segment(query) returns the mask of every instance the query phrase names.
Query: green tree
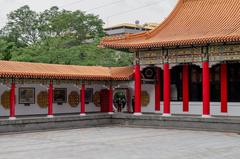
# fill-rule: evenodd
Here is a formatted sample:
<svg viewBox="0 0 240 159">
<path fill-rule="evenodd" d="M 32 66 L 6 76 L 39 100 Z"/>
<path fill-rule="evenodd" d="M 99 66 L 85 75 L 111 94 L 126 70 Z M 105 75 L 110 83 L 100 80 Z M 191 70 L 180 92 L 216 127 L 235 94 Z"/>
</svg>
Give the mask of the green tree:
<svg viewBox="0 0 240 159">
<path fill-rule="evenodd" d="M 77 40 L 80 43 L 84 42 L 84 40 L 89 39 L 100 37 L 104 35 L 103 26 L 104 24 L 102 20 L 97 16 L 90 14 L 85 14 L 85 13 L 78 10 L 73 12 L 64 10 L 60 11 L 55 7 L 48 10 L 46 10 L 40 15 L 41 19 L 44 19 L 45 24 L 41 25 L 40 28 L 45 31 L 45 38 L 46 36 L 55 37 L 69 37 L 73 39 L 73 40 Z"/>
<path fill-rule="evenodd" d="M 68 37 L 73 39 L 71 40 L 76 42 L 81 43 L 88 39 L 96 38 L 104 35 L 103 28 L 104 23 L 99 17 L 92 14 L 87 14 L 79 10 L 75 11 L 60 10 L 56 6 L 44 11 L 40 13 L 31 10 L 29 6 L 26 5 L 8 14 L 8 21 L 5 27 L 1 31 L 3 36 L 8 37 L 13 41 L 16 42 L 20 41 L 26 45 L 30 45 L 35 43 L 43 39 L 51 37 Z"/>
<path fill-rule="evenodd" d="M 115 50 L 98 48 L 96 43 L 88 44 L 83 44 L 75 46 L 69 47 L 65 47 L 65 43 L 69 43 L 66 39 L 58 38 L 49 38 L 45 40 L 33 45 L 23 48 L 16 49 L 12 54 L 12 60 L 17 61 L 39 62 L 48 63 L 75 65 L 100 66 L 122 66 L 131 65 L 132 54 L 121 52 L 116 52 Z"/>
<path fill-rule="evenodd" d="M 27 45 L 37 42 L 38 38 L 39 38 L 38 33 L 39 35 L 38 28 L 38 14 L 34 11 L 30 10 L 29 6 L 26 5 L 8 14 L 8 21 L 6 25 L 2 30 L 3 35 L 12 39 L 16 42 L 19 41 Z"/>
<path fill-rule="evenodd" d="M 0 39 L 0 56 L 1 60 L 4 60 L 9 61 L 12 57 L 11 51 L 15 48 L 15 47 L 14 43 L 10 42 L 10 43 L 2 39 Z"/>
<path fill-rule="evenodd" d="M 59 8 L 56 6 L 54 6 L 49 9 L 48 9 L 41 13 L 39 13 L 39 34 L 41 35 L 39 35 L 41 39 L 45 39 L 49 37 L 53 37 L 55 36 L 52 25 L 50 23 L 51 20 L 60 14 Z"/>
<path fill-rule="evenodd" d="M 29 6 L 24 6 L 8 14 L 8 21 L 5 27 L 1 30 L 0 53 L 0 58 L 4 60 L 50 63 L 61 64 L 87 65 L 112 66 L 121 66 L 130 65 L 131 63 L 132 54 L 125 53 L 109 49 L 101 49 L 97 47 L 99 40 L 104 34 L 103 27 L 104 23 L 98 16 L 91 14 L 87 14 L 79 10 L 75 11 L 60 10 L 59 8 L 55 6 L 42 12 L 38 13 L 30 9 Z"/>
</svg>

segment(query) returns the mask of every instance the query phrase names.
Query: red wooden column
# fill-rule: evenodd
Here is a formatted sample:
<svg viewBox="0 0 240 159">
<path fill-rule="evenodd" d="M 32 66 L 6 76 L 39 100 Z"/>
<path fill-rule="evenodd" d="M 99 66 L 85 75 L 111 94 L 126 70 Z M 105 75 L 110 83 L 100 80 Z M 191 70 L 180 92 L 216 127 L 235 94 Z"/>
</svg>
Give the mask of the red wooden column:
<svg viewBox="0 0 240 159">
<path fill-rule="evenodd" d="M 201 116 L 205 117 L 209 117 L 210 115 L 210 76 L 209 67 L 209 63 L 208 61 L 204 61 L 202 64 L 202 80 L 203 84 L 202 82 L 203 92 L 203 115 Z"/>
<path fill-rule="evenodd" d="M 48 92 L 48 117 L 51 117 L 49 118 L 53 117 L 53 85 L 51 80 L 50 82 Z"/>
<path fill-rule="evenodd" d="M 10 96 L 10 118 L 8 119 L 12 120 L 16 119 L 15 114 L 15 84 L 13 81 L 11 85 Z"/>
<path fill-rule="evenodd" d="M 85 116 L 86 115 L 85 112 L 85 84 L 82 84 L 81 91 L 81 109 L 79 110 L 81 110 L 80 114 L 81 116 Z"/>
<path fill-rule="evenodd" d="M 169 64 L 164 64 L 164 111 L 163 115 L 166 116 L 171 116 L 170 109 L 170 73 Z"/>
<path fill-rule="evenodd" d="M 141 77 L 140 66 L 141 65 L 137 64 L 135 66 L 135 96 L 134 100 L 135 98 L 134 107 L 134 115 L 141 115 Z"/>
<path fill-rule="evenodd" d="M 221 64 L 220 67 L 220 77 L 221 93 L 221 112 L 223 113 L 227 113 L 228 111 L 228 92 L 227 77 L 227 64 Z"/>
<path fill-rule="evenodd" d="M 183 68 L 182 81 L 183 101 L 183 112 L 189 112 L 189 66 L 190 65 L 186 64 L 182 66 L 184 67 Z"/>
<path fill-rule="evenodd" d="M 113 90 L 112 85 L 110 85 L 109 90 L 109 108 L 108 111 L 109 109 L 109 114 L 113 114 Z"/>
<path fill-rule="evenodd" d="M 161 83 L 160 78 L 160 70 L 161 72 L 160 68 L 157 68 L 156 74 L 156 78 L 155 91 L 155 112 L 158 113 L 160 112 L 160 100 L 161 92 L 160 89 L 161 91 L 161 86 L 160 81 Z"/>
</svg>

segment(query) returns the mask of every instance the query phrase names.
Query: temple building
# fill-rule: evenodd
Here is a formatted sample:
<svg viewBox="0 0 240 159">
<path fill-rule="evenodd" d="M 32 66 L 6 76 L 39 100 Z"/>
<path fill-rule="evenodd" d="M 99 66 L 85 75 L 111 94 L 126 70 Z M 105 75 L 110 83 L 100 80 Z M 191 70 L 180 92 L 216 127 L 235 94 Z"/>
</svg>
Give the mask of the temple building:
<svg viewBox="0 0 240 159">
<path fill-rule="evenodd" d="M 139 33 L 116 36 L 106 37 L 102 39 L 100 46 L 114 49 L 127 51 L 135 55 L 134 66 L 124 67 L 107 67 L 85 66 L 62 65 L 6 61 L 0 61 L 0 117 L 10 117 L 10 119 L 15 119 L 15 117 L 29 115 L 41 115 L 52 117 L 55 115 L 73 113 L 83 115 L 87 113 L 111 113 L 115 112 L 132 113 L 139 116 L 143 113 L 160 113 L 167 117 L 176 114 L 199 115 L 204 117 L 219 116 L 240 116 L 240 0 L 180 0 L 168 18 L 155 29 Z"/>
<path fill-rule="evenodd" d="M 121 50 L 126 50 L 135 54 L 135 73 L 134 88 L 135 92 L 134 111 L 137 116 L 143 112 L 141 100 L 144 97 L 140 94 L 147 88 L 155 93 L 149 95 L 154 97 L 155 112 L 162 112 L 164 116 L 169 116 L 172 114 L 197 114 L 207 118 L 213 115 L 223 115 L 240 116 L 240 110 L 240 36 L 240 0 L 180 0 L 175 8 L 166 20 L 155 29 L 151 31 L 135 34 L 128 34 L 124 36 L 104 38 L 101 42 L 101 46 Z"/>
</svg>

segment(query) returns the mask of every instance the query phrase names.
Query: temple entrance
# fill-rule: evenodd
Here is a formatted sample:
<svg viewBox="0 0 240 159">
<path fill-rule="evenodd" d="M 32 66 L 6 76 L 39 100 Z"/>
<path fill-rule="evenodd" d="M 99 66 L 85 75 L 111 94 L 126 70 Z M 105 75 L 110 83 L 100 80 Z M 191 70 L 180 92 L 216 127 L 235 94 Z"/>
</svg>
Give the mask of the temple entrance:
<svg viewBox="0 0 240 159">
<path fill-rule="evenodd" d="M 238 63 L 230 63 L 228 64 L 227 65 L 227 74 L 228 96 L 228 102 L 240 102 L 240 92 L 239 94 L 240 86 L 240 64 Z M 202 69 L 200 66 L 194 65 L 189 65 L 189 93 L 190 101 L 197 102 L 202 102 Z M 220 64 L 219 64 L 212 66 L 210 69 L 210 101 L 213 102 L 220 102 L 221 100 L 221 89 L 220 72 L 221 72 L 220 68 Z M 171 101 L 182 101 L 182 66 L 178 65 L 180 66 L 176 66 L 171 69 Z"/>
<path fill-rule="evenodd" d="M 197 102 L 201 102 L 202 100 L 202 70 L 199 66 L 195 65 L 189 65 L 189 100 L 192 101 Z M 179 66 L 176 66 L 171 69 L 171 101 L 182 101 L 183 99 L 183 66 L 181 65 L 177 65 Z M 215 84 L 214 82 L 213 85 Z"/>
<path fill-rule="evenodd" d="M 189 65 L 189 101 L 196 102 L 202 102 L 202 68 L 199 67 L 201 66 L 193 65 Z M 182 101 L 183 83 L 182 84 L 183 74 L 183 66 L 179 65 L 172 68 L 171 73 L 171 101 Z M 210 85 L 211 97 L 210 95 L 211 102 L 220 102 L 220 65 L 214 65 L 210 70 Z"/>
</svg>

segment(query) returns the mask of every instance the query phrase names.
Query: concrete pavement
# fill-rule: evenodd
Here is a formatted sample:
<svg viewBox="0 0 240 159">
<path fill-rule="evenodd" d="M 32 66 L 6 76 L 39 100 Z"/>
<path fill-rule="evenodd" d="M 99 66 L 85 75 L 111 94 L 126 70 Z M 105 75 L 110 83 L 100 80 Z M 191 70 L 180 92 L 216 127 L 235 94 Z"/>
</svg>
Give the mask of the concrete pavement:
<svg viewBox="0 0 240 159">
<path fill-rule="evenodd" d="M 69 130 L 64 130 L 40 132 L 6 135 L 0 135 L 0 159 L 196 159 L 238 159 L 240 155 L 240 137 L 238 134 L 230 133 L 209 132 L 199 131 L 177 130 L 142 128 L 118 127 L 96 127 L 94 128 L 89 128 Z"/>
</svg>

